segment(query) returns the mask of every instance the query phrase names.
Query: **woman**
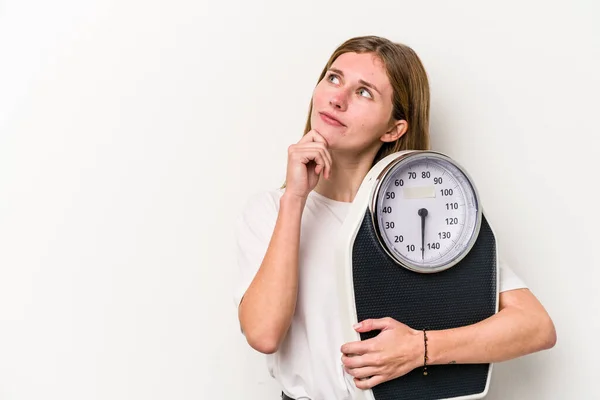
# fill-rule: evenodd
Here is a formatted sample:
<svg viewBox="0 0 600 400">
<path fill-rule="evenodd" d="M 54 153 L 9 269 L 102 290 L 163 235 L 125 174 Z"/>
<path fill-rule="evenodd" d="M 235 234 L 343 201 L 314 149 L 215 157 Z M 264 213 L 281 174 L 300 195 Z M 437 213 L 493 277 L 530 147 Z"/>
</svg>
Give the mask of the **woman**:
<svg viewBox="0 0 600 400">
<path fill-rule="evenodd" d="M 362 321 L 354 328 L 359 332 L 382 330 L 376 337 L 368 341 L 343 343 L 338 314 L 339 305 L 335 290 L 333 240 L 363 179 L 374 164 L 388 154 L 405 149 L 425 150 L 429 148 L 429 88 L 426 73 L 418 57 L 411 48 L 379 37 L 370 36 L 349 39 L 334 52 L 323 71 L 313 94 L 304 136 L 288 149 L 286 186 L 251 197 L 239 221 L 237 230 L 240 279 L 236 294 L 241 329 L 251 347 L 267 355 L 270 374 L 281 384 L 284 398 L 317 400 L 350 399 L 353 388 L 366 389 L 403 375 L 423 365 L 424 351 L 423 333 L 390 318 Z M 500 263 L 499 313 L 476 324 L 455 329 L 428 332 L 428 365 L 448 363 L 488 363 L 499 362 L 553 347 L 556 337 L 553 322 L 536 298 L 507 266 Z"/>
</svg>

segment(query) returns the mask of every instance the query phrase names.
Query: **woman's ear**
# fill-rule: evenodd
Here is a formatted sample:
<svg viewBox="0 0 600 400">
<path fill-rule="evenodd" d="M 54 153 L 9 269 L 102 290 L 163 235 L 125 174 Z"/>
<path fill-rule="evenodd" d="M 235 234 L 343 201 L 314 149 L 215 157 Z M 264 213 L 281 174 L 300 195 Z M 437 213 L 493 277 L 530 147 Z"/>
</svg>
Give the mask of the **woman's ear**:
<svg viewBox="0 0 600 400">
<path fill-rule="evenodd" d="M 408 128 L 408 124 L 406 120 L 395 120 L 392 125 L 389 129 L 380 139 L 381 141 L 386 142 L 393 142 L 397 140 L 405 134 Z"/>
</svg>

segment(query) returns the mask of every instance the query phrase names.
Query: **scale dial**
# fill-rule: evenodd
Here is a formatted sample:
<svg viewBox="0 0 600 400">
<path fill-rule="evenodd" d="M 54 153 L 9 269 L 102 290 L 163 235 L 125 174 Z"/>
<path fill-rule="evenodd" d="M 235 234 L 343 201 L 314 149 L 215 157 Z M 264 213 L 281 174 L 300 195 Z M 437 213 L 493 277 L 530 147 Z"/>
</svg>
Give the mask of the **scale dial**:
<svg viewBox="0 0 600 400">
<path fill-rule="evenodd" d="M 378 184 L 373 194 L 373 200 L 371 209 L 379 240 L 388 254 L 404 267 L 418 272 L 427 273 L 437 272 L 450 268 L 460 261 L 471 249 L 477 237 L 481 223 L 481 210 L 477 191 L 472 181 L 462 167 L 445 155 L 430 151 L 416 151 L 403 154 L 389 164 L 380 175 Z"/>
</svg>

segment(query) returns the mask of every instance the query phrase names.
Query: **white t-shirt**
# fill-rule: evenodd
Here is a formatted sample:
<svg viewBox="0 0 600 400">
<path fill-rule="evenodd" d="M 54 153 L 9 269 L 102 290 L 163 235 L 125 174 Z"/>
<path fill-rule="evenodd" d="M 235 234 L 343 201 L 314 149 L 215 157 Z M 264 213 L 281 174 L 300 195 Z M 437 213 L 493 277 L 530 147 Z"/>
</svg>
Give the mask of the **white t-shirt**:
<svg viewBox="0 0 600 400">
<path fill-rule="evenodd" d="M 353 383 L 343 371 L 340 350 L 343 340 L 340 323 L 338 319 L 340 305 L 335 290 L 337 277 L 333 244 L 351 204 L 330 199 L 312 190 L 308 196 L 302 218 L 299 254 L 299 283 L 296 309 L 288 333 L 277 352 L 266 356 L 269 373 L 281 384 L 283 392 L 294 399 L 327 400 L 350 400 Z M 251 196 L 238 220 L 236 233 L 239 274 L 234 291 L 234 299 L 237 307 L 261 264 L 275 226 L 283 189 L 274 189 Z M 524 283 L 500 259 L 500 292 L 525 287 Z"/>
</svg>

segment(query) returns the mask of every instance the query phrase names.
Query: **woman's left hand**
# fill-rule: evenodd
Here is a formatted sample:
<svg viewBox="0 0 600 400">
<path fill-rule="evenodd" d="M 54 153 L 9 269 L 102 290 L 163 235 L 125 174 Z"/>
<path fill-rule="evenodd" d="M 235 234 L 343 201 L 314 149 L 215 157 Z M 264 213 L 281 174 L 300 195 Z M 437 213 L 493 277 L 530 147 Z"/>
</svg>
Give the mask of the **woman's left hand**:
<svg viewBox="0 0 600 400">
<path fill-rule="evenodd" d="M 369 389 L 381 383 L 404 375 L 423 364 L 424 346 L 423 333 L 391 318 L 384 318 L 380 319 L 367 319 L 356 325 L 355 330 L 360 333 L 375 330 L 382 330 L 379 334 L 373 338 L 362 341 L 350 342 L 345 344 L 341 347 L 342 357 L 342 362 L 346 371 L 353 376 L 356 387 L 360 389 Z"/>
</svg>

